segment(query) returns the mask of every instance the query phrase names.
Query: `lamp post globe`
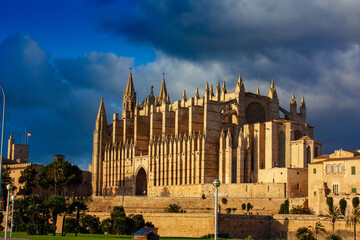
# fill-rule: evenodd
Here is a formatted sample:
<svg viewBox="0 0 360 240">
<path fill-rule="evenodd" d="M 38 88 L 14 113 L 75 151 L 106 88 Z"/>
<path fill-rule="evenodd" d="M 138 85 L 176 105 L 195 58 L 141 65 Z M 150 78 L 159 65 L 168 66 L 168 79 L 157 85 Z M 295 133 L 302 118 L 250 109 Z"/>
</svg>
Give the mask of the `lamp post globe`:
<svg viewBox="0 0 360 240">
<path fill-rule="evenodd" d="M 221 185 L 221 183 L 219 179 L 215 179 L 213 183 L 213 186 L 217 188 Z"/>
<path fill-rule="evenodd" d="M 8 191 L 11 191 L 13 189 L 13 185 L 12 184 L 8 184 L 6 187 Z"/>
<path fill-rule="evenodd" d="M 8 191 L 7 201 L 6 214 L 6 218 L 5 233 L 5 240 L 7 240 L 8 225 L 9 209 L 10 193 L 13 188 L 13 185 L 12 184 L 8 184 L 6 187 Z"/>
<path fill-rule="evenodd" d="M 217 240 L 217 226 L 218 222 L 217 224 L 218 206 L 218 188 L 221 184 L 220 180 L 219 179 L 215 179 L 213 183 L 213 185 L 215 188 L 215 214 L 214 212 L 215 216 L 215 232 L 214 236 L 215 240 Z"/>
</svg>

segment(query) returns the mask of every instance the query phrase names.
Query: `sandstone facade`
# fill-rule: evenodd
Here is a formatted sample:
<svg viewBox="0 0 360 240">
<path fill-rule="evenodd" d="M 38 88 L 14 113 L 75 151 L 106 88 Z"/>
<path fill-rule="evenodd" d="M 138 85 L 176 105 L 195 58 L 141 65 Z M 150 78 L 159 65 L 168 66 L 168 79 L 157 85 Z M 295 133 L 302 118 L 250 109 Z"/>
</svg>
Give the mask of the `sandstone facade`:
<svg viewBox="0 0 360 240">
<path fill-rule="evenodd" d="M 243 79 L 240 75 L 234 91 L 228 93 L 224 82 L 222 89 L 218 83 L 215 89 L 206 83 L 204 96 L 200 96 L 197 88 L 194 97 L 187 98 L 185 91 L 181 100 L 170 103 L 164 77 L 159 94 L 155 98 L 152 87 L 148 97 L 140 104 L 136 97 L 132 75 L 130 72 L 123 100 L 123 109 L 120 120 L 118 112 L 113 115 L 112 123 L 108 123 L 103 98 L 100 104 L 95 126 L 93 146 L 93 160 L 89 167 L 92 174 L 92 188 L 94 196 L 125 195 L 171 196 L 197 196 L 206 193 L 211 184 L 217 177 L 234 194 L 250 194 L 253 198 L 274 195 L 285 197 L 301 197 L 307 195 L 307 166 L 315 156 L 321 155 L 321 142 L 314 140 L 313 127 L 306 123 L 306 105 L 303 97 L 298 111 L 294 94 L 290 103 L 290 112 L 280 107 L 274 82 L 272 82 L 267 96 L 245 92 Z M 281 111 L 285 118 L 280 118 Z"/>
<path fill-rule="evenodd" d="M 328 207 L 326 203 L 326 197 L 332 197 L 333 199 L 334 205 L 339 205 L 340 199 L 345 199 L 347 202 L 347 209 L 352 210 L 352 199 L 355 197 L 359 197 L 360 193 L 360 150 L 354 151 L 347 151 L 340 149 L 329 155 L 322 155 L 316 158 L 309 166 L 308 180 L 309 184 L 308 196 L 309 200 L 309 206 L 318 214 L 327 214 Z"/>
</svg>

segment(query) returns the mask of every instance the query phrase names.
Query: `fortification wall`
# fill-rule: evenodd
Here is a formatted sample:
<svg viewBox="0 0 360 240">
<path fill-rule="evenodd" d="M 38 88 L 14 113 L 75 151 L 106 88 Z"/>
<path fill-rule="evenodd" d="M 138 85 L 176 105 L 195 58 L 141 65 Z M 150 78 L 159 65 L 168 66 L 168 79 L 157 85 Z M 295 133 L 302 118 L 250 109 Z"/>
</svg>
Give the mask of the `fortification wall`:
<svg viewBox="0 0 360 240">
<path fill-rule="evenodd" d="M 253 198 L 285 198 L 286 194 L 285 193 L 286 188 L 284 183 L 241 183 L 239 184 L 222 184 L 219 190 L 219 197 Z M 190 198 L 192 197 L 197 198 L 202 196 L 203 194 L 207 197 L 211 197 L 214 195 L 215 189 L 212 184 L 194 184 L 190 185 L 166 186 L 148 186 L 148 193 L 153 197 L 186 197 Z"/>
<path fill-rule="evenodd" d="M 208 197 L 202 198 L 201 196 L 195 197 L 151 197 L 129 196 L 108 196 L 104 197 L 98 196 L 89 198 L 87 200 L 90 212 L 110 212 L 114 206 L 124 206 L 125 210 L 127 214 L 134 213 L 163 213 L 165 208 L 170 204 L 179 204 L 185 213 L 213 213 L 214 209 L 214 197 Z M 247 211 L 242 209 L 242 204 L 250 203 L 254 208 L 250 211 L 254 215 L 260 214 L 258 215 L 274 214 L 278 213 L 280 206 L 285 200 L 284 198 L 249 198 L 229 197 L 219 194 L 220 213 L 225 213 L 232 209 L 231 212 L 237 214 L 243 214 Z M 290 206 L 295 205 L 302 205 L 305 199 L 306 198 L 297 198 L 295 199 L 290 199 Z"/>
<path fill-rule="evenodd" d="M 315 215 L 252 215 L 230 214 L 221 214 L 219 218 L 218 231 L 229 233 L 231 238 L 245 238 L 251 235 L 256 239 L 297 239 L 295 235 L 297 228 L 309 226 L 315 226 L 316 221 L 321 221 L 329 235 L 332 231 L 331 222 L 324 217 L 320 217 Z M 209 234 L 213 234 L 214 230 L 214 213 L 143 213 L 144 220 L 151 222 L 159 229 L 158 232 L 161 237 L 192 237 L 197 238 Z M 345 220 L 338 220 L 335 224 L 335 233 L 341 236 L 344 240 L 353 239 L 353 235 L 352 228 L 346 227 Z M 87 214 L 99 216 L 100 222 L 106 218 L 110 217 L 110 213 L 106 212 L 87 212 Z M 58 222 L 57 231 L 61 232 L 62 217 L 59 215 Z M 317 239 L 325 239 L 326 235 L 322 233 Z M 357 233 L 359 236 L 360 232 L 358 229 Z"/>
</svg>

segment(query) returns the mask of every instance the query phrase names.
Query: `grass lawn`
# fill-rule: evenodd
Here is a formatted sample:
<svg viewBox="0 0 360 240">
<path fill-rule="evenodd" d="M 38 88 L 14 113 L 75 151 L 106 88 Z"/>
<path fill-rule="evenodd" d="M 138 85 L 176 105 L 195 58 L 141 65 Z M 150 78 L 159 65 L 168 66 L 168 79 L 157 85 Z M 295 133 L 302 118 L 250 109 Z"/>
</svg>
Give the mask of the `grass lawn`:
<svg viewBox="0 0 360 240">
<path fill-rule="evenodd" d="M 93 234 L 82 234 L 80 233 L 76 238 L 74 233 L 67 233 L 66 236 L 61 236 L 61 234 L 57 234 L 55 237 L 51 234 L 47 235 L 27 235 L 26 232 L 13 232 L 12 238 L 34 239 L 40 239 L 38 240 L 47 239 L 72 240 L 74 239 L 85 240 L 99 239 L 114 240 L 122 239 L 124 240 L 131 239 L 131 235 L 115 235 Z M 196 239 L 194 238 L 176 238 L 160 237 L 160 239 L 167 240 L 185 240 Z M 0 232 L 0 237 L 4 237 L 4 232 Z M 10 239 L 10 233 L 8 233 L 8 239 Z"/>
</svg>

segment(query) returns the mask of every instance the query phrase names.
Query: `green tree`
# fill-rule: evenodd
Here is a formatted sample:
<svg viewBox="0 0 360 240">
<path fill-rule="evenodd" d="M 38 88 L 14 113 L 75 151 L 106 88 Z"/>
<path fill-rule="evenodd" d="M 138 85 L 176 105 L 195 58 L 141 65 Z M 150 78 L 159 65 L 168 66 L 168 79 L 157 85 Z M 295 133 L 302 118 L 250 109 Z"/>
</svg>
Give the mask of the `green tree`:
<svg viewBox="0 0 360 240">
<path fill-rule="evenodd" d="M 18 181 L 20 184 L 24 184 L 24 186 L 19 188 L 17 195 L 22 195 L 27 196 L 32 195 L 33 191 L 33 189 L 35 186 L 35 182 L 36 178 L 35 178 L 37 173 L 35 169 L 33 169 L 31 165 L 27 167 L 22 171 L 21 172 Z"/>
<path fill-rule="evenodd" d="M 114 220 L 112 228 L 114 233 L 118 235 L 123 234 L 124 234 L 128 235 L 132 233 L 135 226 L 135 225 L 134 221 L 130 218 L 124 217 L 118 217 L 115 219 Z"/>
<path fill-rule="evenodd" d="M 64 224 L 64 232 L 67 233 L 75 233 L 76 229 L 76 219 L 72 217 L 68 217 L 70 218 L 66 218 Z"/>
<path fill-rule="evenodd" d="M 25 196 L 24 198 L 20 198 L 15 200 L 14 211 L 14 215 L 15 229 L 18 231 L 25 231 L 29 234 L 34 235 L 34 234 L 39 235 L 47 234 L 50 230 L 49 219 L 50 215 L 47 206 L 44 205 L 42 200 L 40 196 L 36 195 L 32 195 L 30 196 Z"/>
<path fill-rule="evenodd" d="M 125 211 L 123 207 L 124 206 L 114 206 L 112 211 L 111 214 L 111 219 L 114 220 L 119 217 L 126 217 Z"/>
<path fill-rule="evenodd" d="M 298 228 L 296 232 L 296 237 L 300 240 L 313 240 L 315 239 L 313 235 L 313 233 L 311 229 L 311 227 L 300 227 L 302 228 Z"/>
<path fill-rule="evenodd" d="M 102 233 L 101 228 L 99 217 L 92 215 L 85 214 L 81 219 L 80 222 L 80 227 L 81 225 L 80 231 L 81 233 L 85 233 L 98 234 Z"/>
<path fill-rule="evenodd" d="M 76 227 L 75 236 L 77 236 L 78 231 L 79 233 L 79 228 L 80 212 L 83 211 L 87 210 L 88 208 L 84 200 L 82 199 L 75 199 L 72 203 L 70 208 L 73 209 L 76 213 Z"/>
<path fill-rule="evenodd" d="M 82 183 L 82 172 L 77 165 L 73 165 L 67 161 L 55 161 L 43 167 L 40 174 L 39 181 L 40 186 L 48 190 L 50 186 L 54 188 L 56 195 L 63 195 L 64 188 L 69 188 L 74 187 Z"/>
<path fill-rule="evenodd" d="M 314 228 L 313 228 L 315 232 L 315 239 L 317 240 L 318 238 L 319 233 L 326 233 L 326 231 L 323 224 L 319 221 L 317 221 Z"/>
<path fill-rule="evenodd" d="M 1 192 L 2 196 L 3 209 L 6 209 L 7 200 L 7 196 L 8 192 L 7 188 L 6 188 L 8 184 L 13 184 L 12 178 L 10 176 L 10 169 L 8 168 L 2 168 L 1 188 L 2 188 Z"/>
<path fill-rule="evenodd" d="M 354 197 L 352 200 L 352 204 L 354 208 L 358 207 L 359 205 L 359 197 Z"/>
<path fill-rule="evenodd" d="M 341 211 L 339 207 L 338 206 L 330 205 L 332 206 L 331 209 L 329 204 L 329 210 L 326 212 L 328 212 L 327 219 L 330 219 L 332 224 L 332 231 L 333 229 L 332 233 L 334 234 L 335 230 L 335 224 L 336 220 L 341 219 L 342 217 Z"/>
<path fill-rule="evenodd" d="M 311 214 L 311 212 L 309 208 L 307 207 L 302 206 L 304 205 L 296 205 L 295 207 L 294 205 L 290 211 L 291 214 Z"/>
<path fill-rule="evenodd" d="M 328 236 L 325 238 L 328 240 L 341 240 L 343 239 L 339 236 L 335 234 L 332 234 Z"/>
<path fill-rule="evenodd" d="M 113 234 L 112 226 L 113 224 L 111 218 L 108 218 L 104 219 L 101 223 L 101 230 L 105 233 L 109 234 Z"/>
<path fill-rule="evenodd" d="M 53 236 L 55 236 L 56 230 L 57 218 L 58 214 L 60 214 L 66 211 L 66 202 L 64 198 L 64 197 L 59 196 L 55 195 L 53 195 L 49 197 L 49 198 L 45 203 L 49 210 L 51 214 L 52 224 Z"/>
<path fill-rule="evenodd" d="M 339 201 L 340 209 L 340 210 L 342 214 L 342 215 L 346 216 L 345 215 L 347 204 L 347 202 L 344 198 Z"/>
<path fill-rule="evenodd" d="M 170 213 L 180 213 L 181 211 L 181 206 L 177 204 L 169 204 L 167 208 L 165 208 L 165 212 Z"/>
<path fill-rule="evenodd" d="M 360 221 L 360 209 L 359 207 L 355 207 L 351 212 L 346 218 L 346 225 L 350 227 L 353 226 L 354 230 L 354 240 L 356 240 L 356 226 Z"/>
</svg>

